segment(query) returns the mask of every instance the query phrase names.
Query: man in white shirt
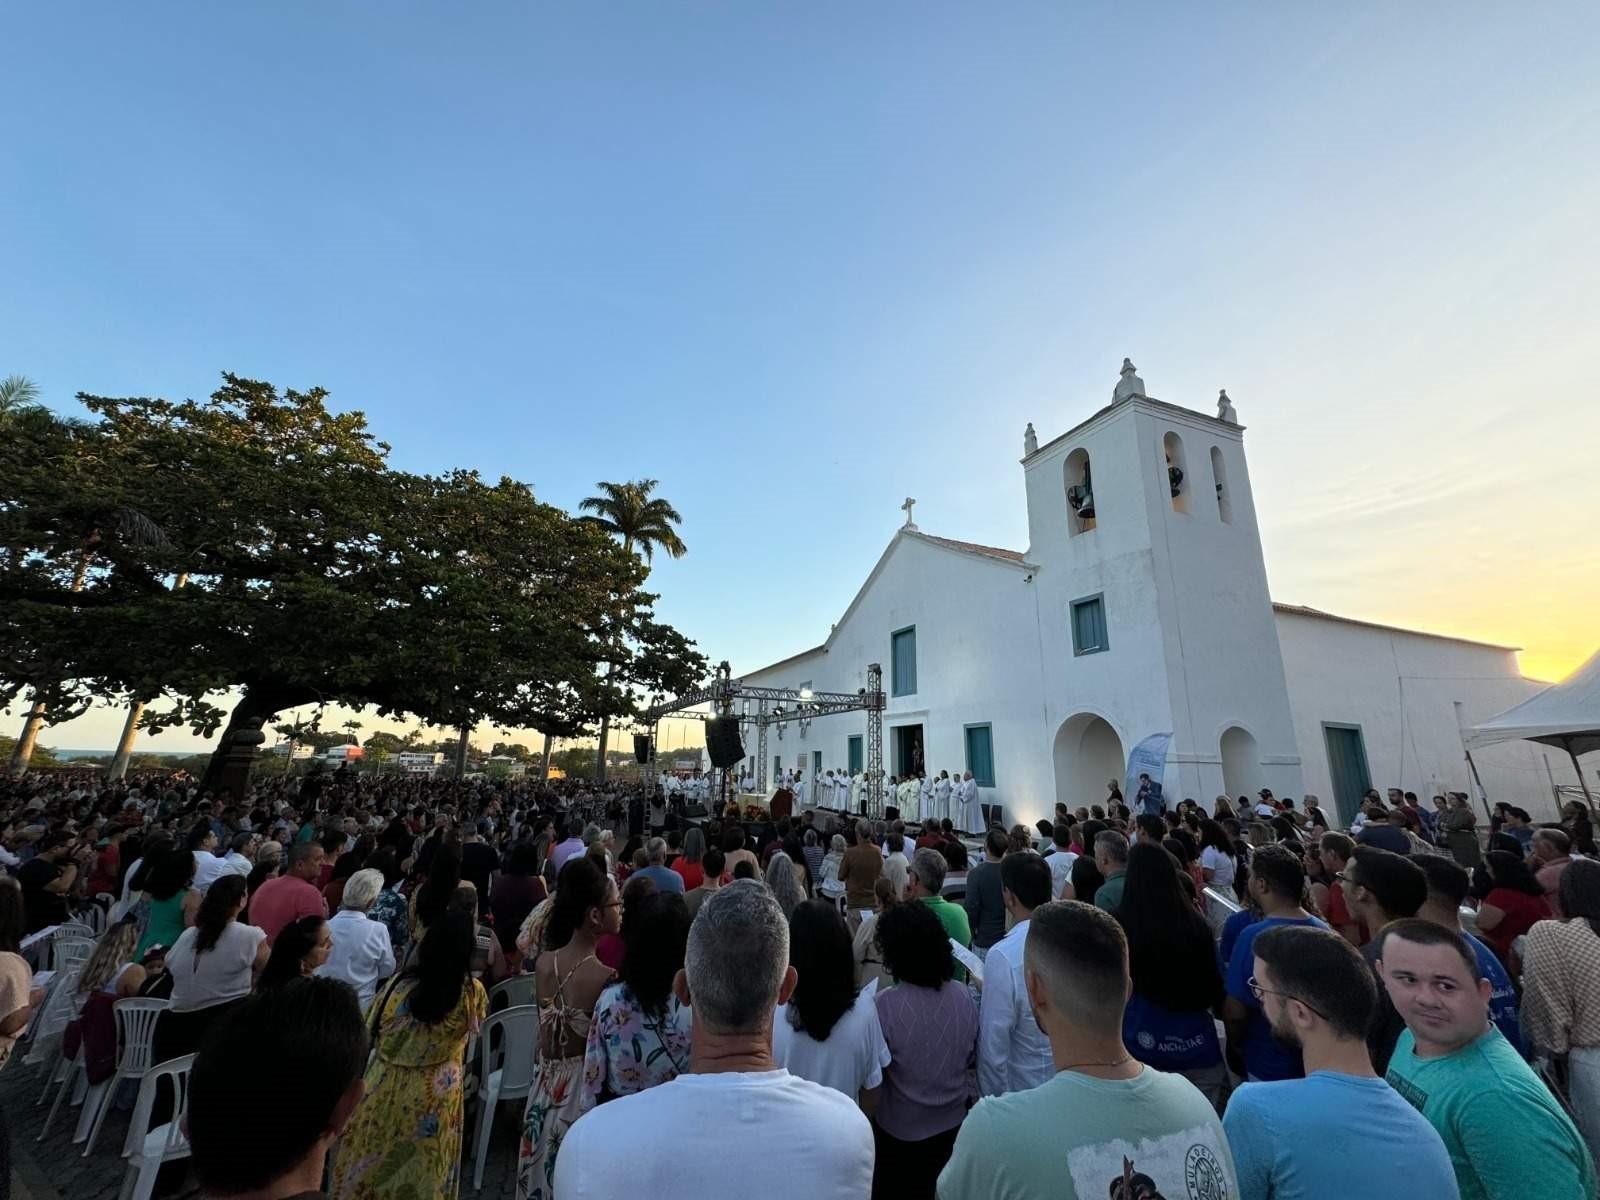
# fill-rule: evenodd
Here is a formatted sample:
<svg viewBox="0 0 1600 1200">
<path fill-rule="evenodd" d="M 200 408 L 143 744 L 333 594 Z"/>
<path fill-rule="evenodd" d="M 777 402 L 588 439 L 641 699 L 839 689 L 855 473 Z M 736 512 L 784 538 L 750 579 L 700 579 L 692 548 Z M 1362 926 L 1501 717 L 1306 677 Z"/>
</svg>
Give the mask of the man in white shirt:
<svg viewBox="0 0 1600 1200">
<path fill-rule="evenodd" d="M 1070 879 L 1072 867 L 1079 856 L 1069 849 L 1072 842 L 1073 828 L 1064 821 L 1058 821 L 1052 828 L 1053 850 L 1044 860 L 1051 872 L 1052 881 L 1051 898 L 1061 898 L 1066 884 Z"/>
<path fill-rule="evenodd" d="M 258 840 L 255 834 L 248 832 L 240 832 L 231 839 L 229 851 L 221 860 L 225 870 L 247 877 L 252 871 L 254 864 L 252 855 Z"/>
<path fill-rule="evenodd" d="M 227 864 L 214 853 L 219 840 L 207 823 L 198 823 L 191 831 L 189 840 L 196 867 L 191 885 L 202 897 L 214 881 L 227 871 Z"/>
<path fill-rule="evenodd" d="M 316 975 L 344 980 L 354 988 L 363 1010 L 373 1000 L 378 984 L 394 973 L 396 962 L 387 926 L 366 916 L 384 886 L 381 871 L 369 868 L 355 872 L 344 885 L 341 910 L 327 921 L 332 945 L 327 960 L 314 971 Z"/>
<path fill-rule="evenodd" d="M 871 1126 L 854 1099 L 776 1067 L 772 1052 L 774 1011 L 791 996 L 798 978 L 789 958 L 788 926 L 775 899 L 762 883 L 742 879 L 707 896 L 691 926 L 683 969 L 675 976 L 674 993 L 691 1010 L 693 1026 L 689 1070 L 671 1081 L 592 1109 L 571 1127 L 557 1156 L 553 1192 L 569 1200 L 629 1195 L 639 1191 L 639 1163 L 700 1162 L 724 1149 L 729 1128 L 760 1129 L 763 1194 L 773 1200 L 856 1200 L 871 1193 L 875 1151 Z M 702 1200 L 707 1191 L 704 1173 L 687 1169 L 651 1173 L 650 1200 Z M 617 1154 L 618 1145 L 628 1145 L 629 1154 Z"/>
<path fill-rule="evenodd" d="M 984 960 L 978 1052 L 978 1079 L 980 1094 L 987 1096 L 1031 1089 L 1049 1081 L 1056 1074 L 1050 1044 L 1037 1025 L 1031 1010 L 1024 980 L 1024 949 L 1032 910 L 1053 899 L 1051 871 L 1045 860 L 1033 853 L 1007 854 L 1000 864 L 1003 903 L 1013 923 L 1006 935 L 989 948 Z"/>
</svg>

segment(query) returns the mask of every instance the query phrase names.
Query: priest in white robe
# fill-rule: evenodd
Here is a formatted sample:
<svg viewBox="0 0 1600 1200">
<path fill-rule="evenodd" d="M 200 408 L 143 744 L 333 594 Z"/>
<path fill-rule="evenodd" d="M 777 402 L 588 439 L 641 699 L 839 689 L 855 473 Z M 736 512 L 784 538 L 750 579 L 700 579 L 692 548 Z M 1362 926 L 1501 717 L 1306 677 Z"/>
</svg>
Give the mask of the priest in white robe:
<svg viewBox="0 0 1600 1200">
<path fill-rule="evenodd" d="M 897 795 L 897 804 L 901 821 L 920 821 L 920 784 L 915 776 L 910 776 L 900 784 Z"/>
</svg>

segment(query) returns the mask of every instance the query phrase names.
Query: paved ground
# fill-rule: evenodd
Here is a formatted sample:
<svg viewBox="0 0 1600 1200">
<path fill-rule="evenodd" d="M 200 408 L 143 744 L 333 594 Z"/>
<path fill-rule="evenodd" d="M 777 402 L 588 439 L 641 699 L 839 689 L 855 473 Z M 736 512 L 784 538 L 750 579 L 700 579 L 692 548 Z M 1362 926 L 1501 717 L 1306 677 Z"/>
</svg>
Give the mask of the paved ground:
<svg viewBox="0 0 1600 1200">
<path fill-rule="evenodd" d="M 34 1106 L 44 1082 L 43 1067 L 26 1067 L 15 1061 L 0 1074 L 0 1104 L 12 1135 L 12 1200 L 117 1200 L 127 1167 L 118 1156 L 126 1131 L 129 1114 L 114 1110 L 107 1115 L 91 1158 L 82 1157 L 82 1146 L 70 1142 L 79 1110 L 63 1108 L 57 1115 L 50 1137 L 43 1142 L 35 1141 L 48 1111 L 48 1105 Z M 474 1129 L 468 1125 L 468 1162 L 463 1165 L 463 1200 L 513 1200 L 515 1193 L 515 1168 L 520 1101 L 501 1105 L 485 1166 L 483 1190 L 476 1193 L 471 1185 L 470 1141 Z M 198 1200 L 201 1195 L 191 1176 L 169 1197 Z M 240 1096 L 242 1114 L 247 1097 Z"/>
</svg>

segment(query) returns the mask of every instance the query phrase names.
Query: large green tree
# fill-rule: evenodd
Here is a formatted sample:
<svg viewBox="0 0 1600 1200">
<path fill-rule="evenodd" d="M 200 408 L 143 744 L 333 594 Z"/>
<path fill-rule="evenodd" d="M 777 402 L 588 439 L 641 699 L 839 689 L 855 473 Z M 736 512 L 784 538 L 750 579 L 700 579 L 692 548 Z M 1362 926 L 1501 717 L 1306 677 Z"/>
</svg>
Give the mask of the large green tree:
<svg viewBox="0 0 1600 1200">
<path fill-rule="evenodd" d="M 586 497 L 579 506 L 587 515 L 583 518 L 621 541 L 625 553 L 631 557 L 639 554 L 647 564 L 653 562 L 653 555 L 657 548 L 675 560 L 688 552 L 676 529 L 682 519 L 676 509 L 662 498 L 653 495 L 659 481 L 645 479 L 623 483 L 599 482 L 600 495 Z M 608 686 L 605 709 L 602 713 L 595 759 L 595 778 L 603 780 L 606 772 L 609 725 L 613 707 L 619 712 L 626 711 L 628 685 L 639 680 L 617 679 L 615 661 L 608 667 L 607 678 Z M 619 606 L 626 598 L 618 596 Z"/>
<path fill-rule="evenodd" d="M 627 648 L 623 674 L 674 682 L 700 677 L 705 663 L 676 632 L 654 622 L 642 564 L 597 527 L 537 501 L 528 486 L 505 478 L 491 485 L 466 470 L 427 477 L 392 470 L 360 412 L 334 413 L 320 388 L 300 393 L 229 375 L 206 402 L 79 397 L 99 420 L 80 435 L 45 433 L 29 448 L 0 455 L 0 701 L 29 686 L 65 712 L 95 697 L 165 698 L 143 716 L 148 730 L 186 724 L 200 733 L 223 731 L 204 783 L 237 787 L 267 721 L 286 708 L 337 703 L 457 728 L 488 719 L 499 726 L 578 731 L 608 711 L 626 709 L 600 675 Z M 227 713 L 208 700 L 220 691 L 236 697 Z M 87 535 L 95 552 L 83 571 Z"/>
</svg>

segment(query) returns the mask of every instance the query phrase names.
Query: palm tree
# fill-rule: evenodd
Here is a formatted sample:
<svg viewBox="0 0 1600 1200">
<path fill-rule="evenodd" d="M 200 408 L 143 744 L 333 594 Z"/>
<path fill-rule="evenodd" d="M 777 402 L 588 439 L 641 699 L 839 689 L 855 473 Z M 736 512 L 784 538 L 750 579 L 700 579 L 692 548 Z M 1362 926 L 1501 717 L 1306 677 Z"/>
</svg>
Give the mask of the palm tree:
<svg viewBox="0 0 1600 1200">
<path fill-rule="evenodd" d="M 602 494 L 585 498 L 579 506 L 587 514 L 581 518 L 622 539 L 625 554 L 642 552 L 647 562 L 653 562 L 653 553 L 658 548 L 675 560 L 685 555 L 686 547 L 675 528 L 683 518 L 666 500 L 651 497 L 659 481 L 645 479 L 620 484 L 602 481 L 597 485 Z M 596 780 L 604 780 L 606 771 L 606 752 L 609 729 L 609 714 L 604 714 L 601 721 L 596 759 Z"/>
<path fill-rule="evenodd" d="M 11 419 L 44 408 L 39 402 L 40 393 L 36 384 L 24 376 L 12 375 L 0 381 L 0 426 Z"/>
</svg>

